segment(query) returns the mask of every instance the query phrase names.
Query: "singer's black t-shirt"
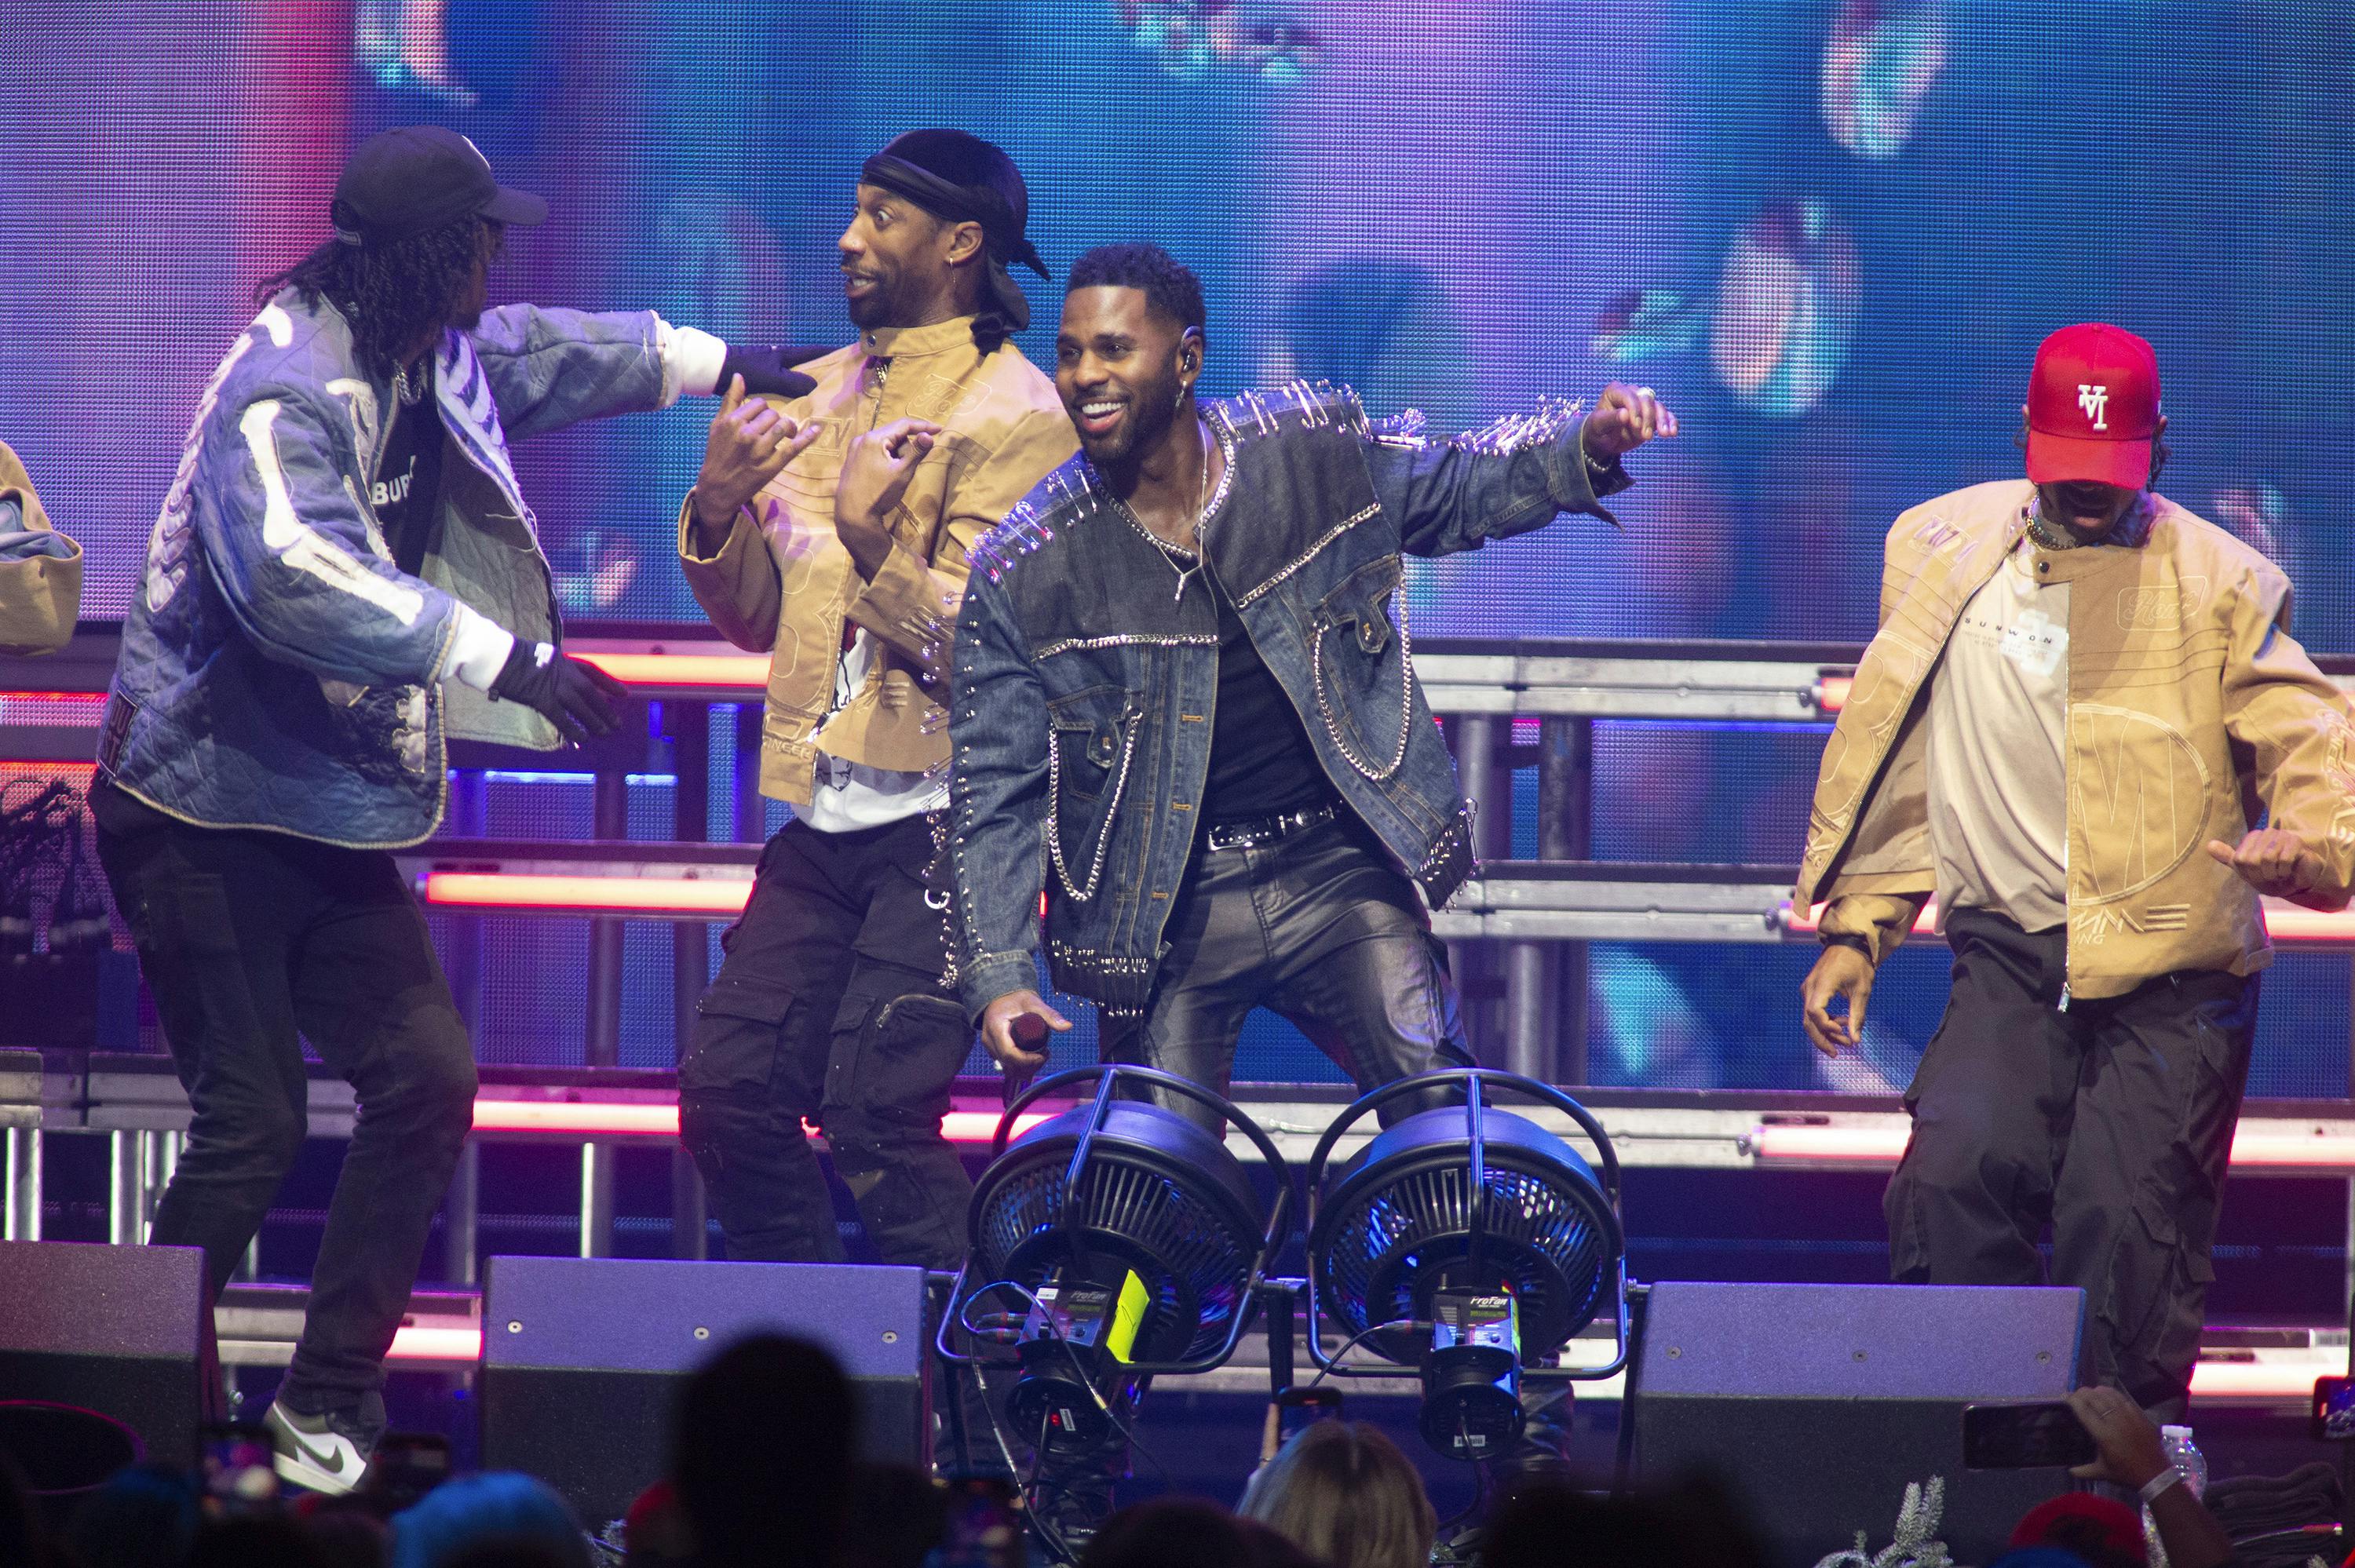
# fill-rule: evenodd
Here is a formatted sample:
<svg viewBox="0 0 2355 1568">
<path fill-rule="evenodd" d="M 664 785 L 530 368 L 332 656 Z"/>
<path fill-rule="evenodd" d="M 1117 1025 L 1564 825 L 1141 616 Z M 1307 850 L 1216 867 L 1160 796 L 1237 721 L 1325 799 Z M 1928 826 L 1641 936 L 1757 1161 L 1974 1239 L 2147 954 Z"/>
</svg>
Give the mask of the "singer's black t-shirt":
<svg viewBox="0 0 2355 1568">
<path fill-rule="evenodd" d="M 397 396 L 391 400 L 393 421 L 371 492 L 371 502 L 396 565 L 404 572 L 415 575 L 435 541 L 432 535 L 439 520 L 438 500 L 442 467 L 444 432 L 432 397 L 431 359 L 422 362 L 427 391 L 414 406 L 401 405 Z"/>
<path fill-rule="evenodd" d="M 1296 710 L 1257 652 L 1240 616 L 1227 595 L 1212 584 L 1220 628 L 1218 687 L 1208 776 L 1200 819 L 1212 825 L 1311 808 L 1334 795 Z"/>
</svg>

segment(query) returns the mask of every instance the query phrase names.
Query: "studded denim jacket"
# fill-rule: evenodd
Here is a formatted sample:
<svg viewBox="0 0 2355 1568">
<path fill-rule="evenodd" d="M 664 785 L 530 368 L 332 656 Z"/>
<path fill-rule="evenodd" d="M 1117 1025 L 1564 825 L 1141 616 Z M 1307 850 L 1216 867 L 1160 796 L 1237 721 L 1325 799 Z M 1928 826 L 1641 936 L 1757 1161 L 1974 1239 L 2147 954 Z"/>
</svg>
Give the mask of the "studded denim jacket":
<svg viewBox="0 0 2355 1568">
<path fill-rule="evenodd" d="M 1204 584 L 1178 585 L 1170 559 L 1128 515 L 1082 454 L 1059 467 L 976 546 L 958 625 L 952 683 L 954 916 L 952 975 L 971 1012 L 1035 981 L 1041 891 L 1046 892 L 1045 945 L 1052 983 L 1116 1012 L 1140 1012 L 1149 998 L 1167 918 L 1188 863 L 1209 762 L 1220 643 L 1215 606 Z M 1204 566 L 1231 599 L 1265 664 L 1299 712 L 1327 780 L 1438 906 L 1473 873 L 1468 809 L 1412 666 L 1401 555 L 1443 556 L 1537 528 L 1566 510 L 1610 517 L 1597 500 L 1629 482 L 1616 464 L 1593 473 L 1578 446 L 1576 408 L 1561 402 L 1451 440 L 1425 440 L 1416 418 L 1374 424 L 1348 389 L 1302 384 L 1204 406 L 1226 468 L 1203 521 Z"/>
</svg>

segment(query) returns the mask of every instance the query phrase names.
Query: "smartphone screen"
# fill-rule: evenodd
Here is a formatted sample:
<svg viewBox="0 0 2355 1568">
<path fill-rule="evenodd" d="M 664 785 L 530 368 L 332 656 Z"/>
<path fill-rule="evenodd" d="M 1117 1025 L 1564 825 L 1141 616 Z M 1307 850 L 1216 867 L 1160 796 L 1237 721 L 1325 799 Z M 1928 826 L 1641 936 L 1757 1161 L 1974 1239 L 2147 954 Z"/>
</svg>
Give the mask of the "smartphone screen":
<svg viewBox="0 0 2355 1568">
<path fill-rule="evenodd" d="M 2098 1456 L 2093 1438 L 2065 1402 L 2025 1404 L 1976 1404 L 1964 1408 L 1964 1464 L 1967 1469 L 2009 1469 L 2076 1466 L 2091 1463 Z"/>
<path fill-rule="evenodd" d="M 273 1510 L 280 1496 L 272 1441 L 266 1427 L 255 1423 L 213 1423 L 200 1428 L 198 1465 L 207 1501 L 216 1512 L 251 1512 Z"/>
<path fill-rule="evenodd" d="M 1279 1393 L 1276 1403 L 1283 1414 L 1283 1433 L 1289 1436 L 1315 1420 L 1341 1415 L 1344 1391 L 1330 1385 L 1315 1385 L 1285 1388 Z"/>
<path fill-rule="evenodd" d="M 2312 1436 L 2317 1439 L 2340 1441 L 2355 1440 L 2355 1379 L 2341 1377 L 2326 1377 L 2316 1380 L 2313 1401 Z"/>
</svg>

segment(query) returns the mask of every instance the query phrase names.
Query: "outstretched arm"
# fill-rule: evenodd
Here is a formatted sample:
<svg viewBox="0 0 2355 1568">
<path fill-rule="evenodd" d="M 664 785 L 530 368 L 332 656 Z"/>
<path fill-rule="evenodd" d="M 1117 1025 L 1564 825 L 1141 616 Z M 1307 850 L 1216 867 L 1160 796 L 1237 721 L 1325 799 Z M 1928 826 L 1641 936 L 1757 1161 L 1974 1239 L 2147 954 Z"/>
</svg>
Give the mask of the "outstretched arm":
<svg viewBox="0 0 2355 1568">
<path fill-rule="evenodd" d="M 1365 441 L 1367 460 L 1378 499 L 1396 521 L 1405 551 L 1428 556 L 1451 554 L 1536 528 L 1568 510 L 1614 520 L 1600 501 L 1632 483 L 1619 460 L 1648 439 L 1677 434 L 1677 419 L 1650 391 L 1612 385 L 1593 410 L 1581 418 L 1574 405 L 1552 402 L 1531 415 L 1509 417 L 1475 432 L 1439 441 L 1377 436 Z"/>
<path fill-rule="evenodd" d="M 815 348 L 736 348 L 704 332 L 673 325 L 651 312 L 602 313 L 517 304 L 486 312 L 469 335 L 504 433 L 511 441 L 527 439 L 587 418 L 666 408 L 683 395 L 712 395 L 741 373 L 750 393 L 789 398 L 805 395 L 815 383 L 789 367 L 826 351 Z M 458 363 L 445 344 L 437 369 L 454 374 Z M 459 387 L 460 397 L 471 399 L 471 388 Z"/>
</svg>

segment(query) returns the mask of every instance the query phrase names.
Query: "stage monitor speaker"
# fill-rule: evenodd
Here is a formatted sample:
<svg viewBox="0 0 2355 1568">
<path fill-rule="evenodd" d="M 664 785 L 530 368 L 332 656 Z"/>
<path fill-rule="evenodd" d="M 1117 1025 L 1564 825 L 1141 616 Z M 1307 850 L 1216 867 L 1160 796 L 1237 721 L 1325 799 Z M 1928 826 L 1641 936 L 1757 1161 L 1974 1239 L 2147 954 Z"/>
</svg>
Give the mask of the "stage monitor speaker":
<svg viewBox="0 0 2355 1568">
<path fill-rule="evenodd" d="M 1860 1529 L 1875 1552 L 1891 1542 L 1906 1484 L 1944 1477 L 1944 1518 L 1937 1533 L 1959 1563 L 1991 1562 L 2027 1510 L 2072 1485 L 2065 1470 L 1974 1471 L 1962 1467 L 1962 1407 L 1976 1402 L 2060 1399 L 2074 1387 L 2084 1296 L 2076 1288 L 1666 1282 L 1650 1287 L 1632 1411 L 1638 1475 L 1658 1485 L 1697 1469 L 1711 1473 L 1732 1489 L 1780 1564 L 1812 1564 L 1829 1552 L 1852 1548 Z"/>
<path fill-rule="evenodd" d="M 840 1361 L 859 1403 L 865 1457 L 927 1467 L 930 1458 L 929 1337 L 924 1271 L 912 1267 L 500 1256 L 488 1260 L 485 1280 L 481 1390 L 482 1457 L 485 1468 L 523 1470 L 548 1480 L 570 1500 L 593 1530 L 616 1516 L 666 1467 L 672 1410 L 683 1378 L 735 1340 L 758 1332 L 782 1332 L 823 1345 Z"/>
<path fill-rule="evenodd" d="M 206 1293 L 203 1253 L 197 1248 L 39 1242 L 0 1242 L 0 1400 L 37 1400 L 79 1406 L 112 1417 L 137 1433 L 150 1458 L 176 1465 L 194 1464 L 203 1403 L 198 1364 Z"/>
</svg>

